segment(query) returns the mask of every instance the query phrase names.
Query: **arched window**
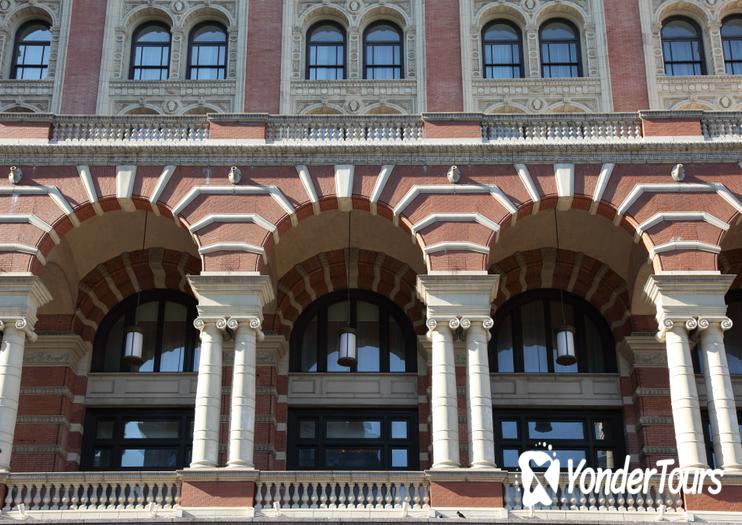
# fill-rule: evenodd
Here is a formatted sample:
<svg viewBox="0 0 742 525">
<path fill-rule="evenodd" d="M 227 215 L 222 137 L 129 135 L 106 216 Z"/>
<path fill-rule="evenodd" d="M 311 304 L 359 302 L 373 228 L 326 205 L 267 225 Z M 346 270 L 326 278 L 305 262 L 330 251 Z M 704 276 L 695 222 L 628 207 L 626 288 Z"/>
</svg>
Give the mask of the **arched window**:
<svg viewBox="0 0 742 525">
<path fill-rule="evenodd" d="M 414 372 L 416 368 L 414 331 L 407 317 L 395 304 L 381 295 L 361 290 L 352 290 L 349 304 L 346 290 L 329 294 L 312 303 L 302 314 L 295 324 L 291 339 L 291 371 L 298 372 Z M 357 332 L 358 363 L 353 369 L 338 365 L 338 331 L 347 326 L 348 319 Z"/>
<path fill-rule="evenodd" d="M 736 75 L 742 74 L 742 16 L 733 16 L 725 19 L 722 24 L 721 33 L 726 73 Z"/>
<path fill-rule="evenodd" d="M 196 314 L 196 302 L 192 297 L 181 292 L 165 290 L 154 290 L 141 293 L 139 299 L 135 293 L 112 309 L 100 324 L 94 343 L 93 370 L 97 372 L 188 372 L 197 370 L 200 346 L 198 335 L 193 325 Z M 126 329 L 135 325 L 142 329 L 144 337 L 142 362 L 138 364 L 131 364 L 124 361 L 123 356 Z"/>
<path fill-rule="evenodd" d="M 387 22 L 379 22 L 369 26 L 364 33 L 364 78 L 369 79 L 382 80 L 403 79 L 402 56 L 402 31 L 394 24 Z"/>
<path fill-rule="evenodd" d="M 47 22 L 37 20 L 26 23 L 20 27 L 16 34 L 11 75 L 12 79 L 27 80 L 39 80 L 47 78 L 51 41 L 51 31 L 50 26 Z"/>
<path fill-rule="evenodd" d="M 705 74 L 705 66 L 703 58 L 703 48 L 701 32 L 697 24 L 690 19 L 683 17 L 673 17 L 664 21 L 661 32 L 665 70 L 665 74 L 669 76 L 688 76 Z"/>
<path fill-rule="evenodd" d="M 555 19 L 546 22 L 541 27 L 539 32 L 542 67 L 542 77 L 547 78 L 574 78 L 582 76 L 581 56 L 579 35 L 579 31 L 571 22 L 561 19 Z"/>
<path fill-rule="evenodd" d="M 615 353 L 612 335 L 606 322 L 592 306 L 577 296 L 566 292 L 561 293 L 557 290 L 544 289 L 525 293 L 514 298 L 498 309 L 489 349 L 491 369 L 500 373 L 523 372 L 527 373 L 564 372 L 586 372 L 595 373 L 616 371 Z M 570 366 L 559 365 L 556 361 L 555 331 L 562 324 L 561 295 L 564 299 L 564 313 L 566 324 L 574 327 L 577 363 Z"/>
<path fill-rule="evenodd" d="M 141 25 L 134 33 L 132 43 L 130 78 L 134 80 L 167 80 L 169 76 L 171 37 L 169 28 L 164 24 L 156 22 Z"/>
<path fill-rule="evenodd" d="M 309 29 L 307 39 L 307 79 L 312 80 L 338 80 L 345 79 L 345 59 L 346 37 L 344 29 L 338 24 L 331 22 L 320 22 Z"/>
<path fill-rule="evenodd" d="M 191 31 L 189 39 L 189 59 L 188 78 L 196 80 L 221 80 L 226 78 L 227 44 L 227 29 L 219 23 L 207 22 L 198 25 Z"/>
<path fill-rule="evenodd" d="M 508 21 L 499 20 L 492 22 L 485 26 L 482 32 L 483 64 L 483 70 L 484 78 L 490 79 L 513 78 L 519 78 L 523 77 L 522 56 L 522 38 L 520 30 L 516 25 Z"/>
</svg>

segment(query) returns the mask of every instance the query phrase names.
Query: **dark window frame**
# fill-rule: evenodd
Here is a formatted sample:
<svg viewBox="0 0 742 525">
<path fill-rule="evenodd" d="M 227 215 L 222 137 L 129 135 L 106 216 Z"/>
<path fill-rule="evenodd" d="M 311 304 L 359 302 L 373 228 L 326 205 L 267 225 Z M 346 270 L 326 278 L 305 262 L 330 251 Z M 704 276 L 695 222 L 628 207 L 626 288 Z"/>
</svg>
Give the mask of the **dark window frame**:
<svg viewBox="0 0 742 525">
<path fill-rule="evenodd" d="M 565 291 L 560 293 L 559 289 L 538 289 L 525 292 L 511 299 L 497 309 L 492 330 L 492 336 L 488 348 L 490 368 L 493 373 L 498 372 L 497 348 L 497 336 L 499 327 L 510 317 L 512 324 L 513 365 L 514 371 L 505 373 L 524 373 L 521 309 L 524 305 L 534 302 L 543 303 L 546 340 L 547 363 L 548 373 L 554 373 L 553 346 L 553 337 L 548 337 L 556 327 L 550 326 L 550 318 L 547 314 L 549 301 L 559 301 L 563 295 L 565 304 L 571 305 L 579 315 L 575 315 L 575 344 L 578 363 L 578 373 L 594 373 L 590 371 L 584 325 L 584 316 L 588 317 L 596 324 L 603 346 L 603 361 L 605 365 L 605 371 L 596 373 L 617 373 L 615 342 L 607 322 L 592 305 L 577 295 Z"/>
<path fill-rule="evenodd" d="M 391 79 L 380 79 L 374 78 L 371 80 L 397 80 L 404 79 L 404 32 L 398 25 L 390 21 L 381 20 L 368 25 L 363 32 L 363 79 L 369 79 L 368 74 L 369 69 L 394 69 L 398 71 L 399 76 Z M 399 50 L 399 64 L 395 65 L 368 65 L 369 47 L 378 46 L 398 46 Z M 367 40 L 368 35 L 376 28 L 381 26 L 388 26 L 394 29 L 398 36 L 398 42 L 374 42 L 369 44 Z"/>
<path fill-rule="evenodd" d="M 322 20 L 310 26 L 306 33 L 305 60 L 306 64 L 305 73 L 307 80 L 319 80 L 310 78 L 312 70 L 321 69 L 333 69 L 342 71 L 342 77 L 334 80 L 345 80 L 347 77 L 347 55 L 348 51 L 347 40 L 347 34 L 346 30 L 340 23 L 329 20 Z M 311 39 L 314 31 L 318 28 L 326 25 L 333 26 L 339 30 L 342 37 L 342 62 L 340 66 L 311 65 L 311 52 L 312 46 L 328 46 L 337 47 L 338 43 L 325 43 L 319 42 L 313 44 Z"/>
<path fill-rule="evenodd" d="M 170 69 L 172 57 L 172 30 L 166 23 L 157 21 L 149 21 L 140 24 L 132 34 L 130 58 L 129 79 L 139 81 L 158 81 L 169 80 L 170 76 Z M 168 52 L 168 58 L 166 66 L 161 65 L 157 66 L 152 66 L 136 65 L 136 52 L 139 47 L 146 48 L 167 48 Z M 142 32 L 146 29 L 151 27 L 159 27 L 165 29 L 168 34 L 168 41 L 166 45 L 158 42 L 145 43 L 138 43 L 137 41 Z M 160 77 L 162 77 L 162 71 L 166 71 L 166 78 L 154 79 L 135 79 L 135 73 L 138 70 L 158 70 L 161 72 Z"/>
<path fill-rule="evenodd" d="M 35 19 L 26 22 L 19 26 L 15 34 L 12 60 L 11 79 L 20 80 L 44 80 L 48 78 L 49 70 L 49 58 L 51 54 L 51 42 L 52 38 L 51 29 L 51 24 L 45 20 L 41 19 Z M 21 46 L 43 47 L 48 48 L 42 54 L 42 63 L 26 65 L 19 63 L 18 56 L 19 50 Z M 19 38 L 22 33 L 28 28 L 35 25 L 45 26 L 50 33 L 49 41 L 40 42 L 32 41 L 27 42 Z M 46 73 L 37 79 L 18 79 L 18 68 L 23 69 L 37 69 Z M 43 63 L 43 57 L 46 57 L 46 64 Z"/>
<path fill-rule="evenodd" d="M 368 409 L 354 407 L 315 409 L 290 408 L 288 412 L 287 470 L 331 470 L 325 466 L 326 450 L 338 448 L 382 448 L 382 467 L 378 471 L 392 470 L 397 471 L 414 471 L 419 469 L 419 422 L 417 409 L 400 407 L 388 410 Z M 381 420 L 382 435 L 380 439 L 331 439 L 326 437 L 326 422 L 334 420 Z M 402 448 L 408 450 L 408 466 L 392 468 L 391 463 L 391 449 Z M 391 439 L 391 421 L 407 420 L 407 439 Z M 316 449 L 314 466 L 299 466 L 298 455 L 300 449 Z M 299 421 L 315 420 L 315 438 L 300 438 Z M 351 468 L 345 469 L 332 467 L 339 470 L 354 470 Z"/>
<path fill-rule="evenodd" d="M 616 468 L 623 465 L 626 449 L 623 419 L 621 410 L 600 410 L 576 409 L 554 410 L 553 408 L 533 409 L 505 409 L 496 406 L 494 410 L 495 444 L 495 463 L 505 470 L 517 470 L 517 467 L 505 467 L 503 456 L 504 449 L 518 448 L 521 453 L 527 450 L 540 448 L 537 443 L 546 441 L 556 449 L 586 449 L 587 466 L 597 466 L 597 451 L 603 449 L 613 449 Z M 547 422 L 582 421 L 586 439 L 561 440 L 545 438 L 528 438 L 528 422 L 534 420 Z M 594 437 L 594 422 L 600 420 L 609 421 L 611 436 L 603 441 Z M 503 438 L 502 421 L 517 421 L 518 438 L 514 439 Z M 563 470 L 567 470 L 567 463 L 560 465 Z"/>
<path fill-rule="evenodd" d="M 725 24 L 732 20 L 738 20 L 742 21 L 742 15 L 738 14 L 736 14 L 725 17 L 722 23 L 721 35 L 722 49 L 724 60 L 726 74 L 734 75 L 738 75 L 742 74 L 742 56 L 738 57 L 733 56 L 728 58 L 725 48 L 726 48 L 726 42 L 742 42 L 742 36 L 726 37 L 723 34 L 723 28 Z M 740 73 L 735 73 L 733 72 L 735 65 L 740 69 Z M 731 67 L 732 72 L 728 71 Z"/>
<path fill-rule="evenodd" d="M 106 344 L 110 330 L 123 314 L 125 317 L 124 328 L 132 325 L 137 304 L 142 305 L 149 302 L 159 302 L 155 354 L 152 372 L 131 372 L 144 374 L 159 373 L 185 373 L 194 371 L 194 353 L 199 344 L 198 334 L 191 322 L 196 318 L 196 301 L 192 296 L 175 290 L 154 289 L 140 292 L 141 296 L 138 298 L 136 293 L 128 297 L 111 309 L 100 324 L 94 338 L 92 372 L 104 372 Z M 177 303 L 187 307 L 188 313 L 186 320 L 186 345 L 184 359 L 184 369 L 180 372 L 160 372 L 165 304 L 169 302 Z M 118 372 L 106 372 L 110 373 L 125 373 L 129 371 L 123 358 L 123 351 L 124 339 L 122 339 L 119 366 Z"/>
<path fill-rule="evenodd" d="M 229 39 L 229 34 L 227 28 L 221 23 L 214 21 L 204 21 L 194 26 L 190 31 L 188 40 L 187 73 L 186 78 L 189 80 L 223 80 L 227 78 L 228 57 L 229 49 L 228 45 Z M 223 42 L 214 43 L 210 42 L 202 44 L 196 44 L 200 47 L 224 47 L 224 61 L 222 65 L 196 65 L 192 64 L 194 43 L 194 37 L 197 31 L 206 26 L 214 26 L 219 28 L 222 32 L 224 36 Z M 199 70 L 202 69 L 212 69 L 221 70 L 222 78 L 196 79 L 193 78 L 193 69 Z"/>
<path fill-rule="evenodd" d="M 690 17 L 684 16 L 672 16 L 663 20 L 660 32 L 660 37 L 662 49 L 663 67 L 666 76 L 688 76 L 690 75 L 676 75 L 673 73 L 668 73 L 668 65 L 671 71 L 674 65 L 693 65 L 695 70 L 695 64 L 699 65 L 699 73 L 690 76 L 702 76 L 707 74 L 706 61 L 703 31 L 698 23 Z M 671 44 L 674 42 L 692 42 L 697 41 L 698 45 L 699 61 L 676 61 L 668 59 L 665 47 L 666 43 Z M 680 38 L 678 37 L 667 39 L 662 34 L 666 26 L 675 21 L 682 21 L 692 26 L 695 30 L 697 34 L 697 38 Z"/>
<path fill-rule="evenodd" d="M 313 320 L 315 314 L 318 314 L 317 347 L 317 371 L 303 373 L 335 373 L 340 374 L 357 373 L 361 374 L 374 373 L 413 373 L 417 371 L 416 346 L 416 336 L 410 320 L 399 307 L 389 299 L 377 293 L 361 289 L 352 289 L 350 293 L 351 305 L 351 326 L 355 326 L 356 320 L 356 301 L 363 301 L 378 305 L 380 314 L 380 372 L 357 372 L 356 366 L 349 371 L 327 371 L 327 351 L 328 347 L 327 318 L 327 310 L 330 305 L 340 302 L 345 302 L 348 297 L 348 290 L 338 290 L 325 295 L 316 300 L 305 309 L 295 323 L 290 338 L 290 371 L 295 372 L 301 372 L 301 356 L 303 336 L 308 324 Z M 389 372 L 389 316 L 394 317 L 403 332 L 405 339 L 405 372 Z"/>
<path fill-rule="evenodd" d="M 574 23 L 567 19 L 561 18 L 552 18 L 544 22 L 539 29 L 539 52 L 541 64 L 541 74 L 542 78 L 582 78 L 583 74 L 582 45 L 581 41 L 582 37 L 580 30 Z M 576 62 L 555 62 L 551 61 L 547 62 L 544 57 L 544 45 L 555 44 L 566 44 L 575 44 L 575 52 Z M 542 35 L 545 28 L 553 23 L 561 23 L 566 25 L 571 28 L 574 34 L 574 38 L 570 39 L 560 39 L 544 40 Z M 546 68 L 549 67 L 576 67 L 576 76 L 562 77 L 546 76 Z"/>
<path fill-rule="evenodd" d="M 177 462 L 173 470 L 187 467 L 190 461 L 190 455 L 193 439 L 192 435 L 188 435 L 193 423 L 194 415 L 193 408 L 164 409 L 128 408 L 91 408 L 86 411 L 80 470 L 93 471 L 103 471 L 107 470 L 124 471 L 146 471 L 169 469 L 169 467 L 121 467 L 121 455 L 123 450 L 132 448 L 165 449 L 177 448 Z M 124 439 L 123 435 L 124 427 L 124 420 L 169 420 L 178 421 L 179 429 L 178 438 L 141 439 Z M 94 454 L 96 449 L 106 449 L 111 451 L 112 464 L 107 466 L 94 467 Z M 98 422 L 113 421 L 113 439 L 100 439 L 96 437 Z"/>
<path fill-rule="evenodd" d="M 509 78 L 525 78 L 523 47 L 523 35 L 519 26 L 510 20 L 502 19 L 497 19 L 491 21 L 484 26 L 481 33 L 482 49 L 482 75 L 484 79 L 502 80 L 501 77 L 488 76 L 487 72 L 489 67 L 510 67 L 511 69 L 518 68 L 520 74 Z M 517 44 L 518 50 L 518 63 L 505 64 L 487 63 L 487 58 L 486 47 L 489 45 L 511 45 L 511 58 L 512 56 L 512 46 Z M 509 40 L 497 40 L 499 39 L 488 40 L 484 37 L 486 33 L 493 25 L 505 24 L 514 29 L 517 35 L 517 42 Z"/>
</svg>

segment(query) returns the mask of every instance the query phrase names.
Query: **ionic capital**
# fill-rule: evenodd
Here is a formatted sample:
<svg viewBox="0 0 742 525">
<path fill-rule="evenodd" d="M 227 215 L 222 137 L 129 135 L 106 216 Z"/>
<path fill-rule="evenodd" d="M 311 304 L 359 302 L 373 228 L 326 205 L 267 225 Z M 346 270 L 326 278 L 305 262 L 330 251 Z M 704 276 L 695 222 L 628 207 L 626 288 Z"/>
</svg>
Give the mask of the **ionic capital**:
<svg viewBox="0 0 742 525">
<path fill-rule="evenodd" d="M 218 330 L 222 331 L 226 330 L 227 326 L 227 319 L 222 317 L 197 317 L 193 323 L 194 327 L 201 332 L 207 329 L 209 326 L 214 325 Z"/>
<path fill-rule="evenodd" d="M 264 333 L 262 331 L 262 320 L 257 317 L 230 317 L 227 323 L 227 327 L 230 331 L 235 332 L 240 328 L 246 328 L 254 331 L 256 336 L 259 341 L 262 341 L 264 337 Z"/>
<path fill-rule="evenodd" d="M 678 317 L 674 318 L 668 317 L 664 317 L 660 323 L 659 330 L 656 336 L 657 340 L 661 342 L 665 341 L 666 333 L 676 327 L 682 327 L 687 333 L 698 328 L 698 320 L 694 317 Z"/>
<path fill-rule="evenodd" d="M 11 326 L 18 330 L 22 331 L 29 340 L 33 342 L 37 340 L 37 334 L 33 331 L 33 327 L 25 317 L 20 317 L 18 318 L 14 318 L 0 319 L 0 331 L 4 331 Z"/>
<path fill-rule="evenodd" d="M 733 327 L 733 322 L 730 318 L 726 317 L 698 317 L 698 329 L 702 331 L 706 330 L 712 326 L 718 326 L 721 331 L 727 331 Z"/>
</svg>

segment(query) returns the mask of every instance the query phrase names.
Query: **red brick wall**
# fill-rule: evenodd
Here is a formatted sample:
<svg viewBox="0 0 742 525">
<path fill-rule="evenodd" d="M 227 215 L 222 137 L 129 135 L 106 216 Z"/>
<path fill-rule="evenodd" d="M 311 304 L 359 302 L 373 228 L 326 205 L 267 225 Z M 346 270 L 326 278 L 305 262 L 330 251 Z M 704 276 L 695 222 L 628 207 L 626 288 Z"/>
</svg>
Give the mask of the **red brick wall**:
<svg viewBox="0 0 742 525">
<path fill-rule="evenodd" d="M 649 106 L 641 28 L 639 13 L 639 0 L 603 0 L 606 23 L 609 65 L 611 76 L 611 81 L 614 112 L 631 112 L 649 108 Z"/>
<path fill-rule="evenodd" d="M 435 0 L 425 2 L 425 18 L 426 86 L 427 112 L 454 112 L 463 110 L 463 96 L 462 91 L 459 0 Z"/>
<path fill-rule="evenodd" d="M 503 507 L 503 485 L 498 482 L 487 482 L 433 481 L 430 486 L 431 498 L 431 505 L 435 507 L 454 508 L 481 507 Z"/>
<path fill-rule="evenodd" d="M 61 112 L 65 114 L 90 114 L 96 112 L 97 97 L 102 53 L 105 22 L 107 7 L 107 0 L 73 0 L 67 52 L 67 59 L 64 70 L 64 78 L 61 105 Z"/>
<path fill-rule="evenodd" d="M 248 47 L 246 73 L 245 112 L 256 112 L 279 113 L 280 97 L 282 33 L 282 10 L 283 2 L 272 0 L 251 0 L 249 4 L 248 29 Z"/>
<path fill-rule="evenodd" d="M 251 507 L 253 502 L 255 483 L 250 481 L 184 481 L 182 485 L 181 506 L 186 507 Z"/>
</svg>

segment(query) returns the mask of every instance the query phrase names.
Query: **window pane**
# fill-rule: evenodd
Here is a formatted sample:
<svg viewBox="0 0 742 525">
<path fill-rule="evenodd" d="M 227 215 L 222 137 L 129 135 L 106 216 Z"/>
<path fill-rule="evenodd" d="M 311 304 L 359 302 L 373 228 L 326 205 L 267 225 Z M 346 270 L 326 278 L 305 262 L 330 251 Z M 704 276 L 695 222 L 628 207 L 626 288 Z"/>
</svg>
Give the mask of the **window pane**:
<svg viewBox="0 0 742 525">
<path fill-rule="evenodd" d="M 299 437 L 303 439 L 311 439 L 316 437 L 316 424 L 315 420 L 302 420 L 299 424 Z"/>
<path fill-rule="evenodd" d="M 123 439 L 179 439 L 179 420 L 130 420 L 125 422 Z"/>
<path fill-rule="evenodd" d="M 503 23 L 498 23 L 490 26 L 486 29 L 484 36 L 485 40 L 491 41 L 492 40 L 518 41 L 519 37 L 518 32 L 511 25 Z"/>
<path fill-rule="evenodd" d="M 312 448 L 300 448 L 298 455 L 298 461 L 299 467 L 312 467 L 316 466 L 316 449 Z"/>
<path fill-rule="evenodd" d="M 193 43 L 202 43 L 206 42 L 217 43 L 226 41 L 226 35 L 223 29 L 215 25 L 208 25 L 200 28 L 193 34 Z"/>
<path fill-rule="evenodd" d="M 338 365 L 337 361 L 338 357 L 338 347 L 339 343 L 338 334 L 339 330 L 347 326 L 349 317 L 348 302 L 344 301 L 330 305 L 327 310 L 327 370 L 331 372 L 344 371 L 350 371 L 350 368 Z"/>
<path fill-rule="evenodd" d="M 100 468 L 113 467 L 112 463 L 112 450 L 107 448 L 96 448 L 93 452 L 93 462 L 92 466 L 95 468 Z"/>
<path fill-rule="evenodd" d="M 510 315 L 501 324 L 495 333 L 496 343 L 497 371 L 503 373 L 514 372 L 512 325 L 512 320 Z"/>
<path fill-rule="evenodd" d="M 383 468 L 381 448 L 328 448 L 325 453 L 326 457 L 326 468 L 349 469 L 358 469 L 379 470 Z"/>
<path fill-rule="evenodd" d="M 662 27 L 662 38 L 694 38 L 698 37 L 698 33 L 695 27 L 690 23 L 684 20 L 673 20 Z"/>
<path fill-rule="evenodd" d="M 159 303 L 154 301 L 140 305 L 137 311 L 135 319 L 136 323 L 143 332 L 143 344 L 142 363 L 138 365 L 132 365 L 133 371 L 144 372 L 150 372 L 154 371 L 154 365 L 156 345 L 157 325 Z"/>
<path fill-rule="evenodd" d="M 342 33 L 337 27 L 330 25 L 326 25 L 315 28 L 312 32 L 310 39 L 311 43 L 320 42 L 343 42 L 343 37 Z"/>
<path fill-rule="evenodd" d="M 183 304 L 171 302 L 166 302 L 164 311 L 162 352 L 160 366 L 160 372 L 180 372 L 184 371 L 186 344 L 188 311 L 187 307 Z"/>
<path fill-rule="evenodd" d="M 98 420 L 96 426 L 96 439 L 113 439 L 114 435 L 114 421 L 110 420 Z"/>
<path fill-rule="evenodd" d="M 528 421 L 528 430 L 529 438 L 536 439 L 547 438 L 553 440 L 577 439 L 581 440 L 585 438 L 584 433 L 584 426 L 582 421 Z"/>
<path fill-rule="evenodd" d="M 574 309 L 570 304 L 564 304 L 564 321 L 562 318 L 562 309 L 561 304 L 557 301 L 549 301 L 549 308 L 551 317 L 552 339 L 552 355 L 554 371 L 558 373 L 574 373 L 578 372 L 578 363 L 567 366 L 557 364 L 556 331 L 564 324 L 573 327 L 575 326 Z M 579 336 L 575 333 L 575 341 L 577 341 Z"/>
<path fill-rule="evenodd" d="M 742 373 L 742 302 L 733 302 L 728 305 L 727 315 L 732 319 L 733 323 L 732 328 L 724 333 L 724 339 L 730 373 L 738 375 Z"/>
<path fill-rule="evenodd" d="M 389 372 L 406 372 L 406 339 L 400 326 L 396 320 L 390 316 L 389 319 L 389 349 L 390 353 L 389 358 Z"/>
<path fill-rule="evenodd" d="M 536 301 L 524 305 L 521 310 L 522 322 L 523 353 L 524 367 L 524 372 L 548 372 L 545 328 L 544 311 L 543 303 Z"/>
<path fill-rule="evenodd" d="M 544 26 L 542 30 L 541 35 L 544 40 L 561 40 L 576 39 L 576 34 L 572 27 L 567 24 L 560 22 L 551 22 Z"/>
<path fill-rule="evenodd" d="M 594 438 L 597 440 L 604 440 L 608 438 L 607 434 L 608 432 L 608 423 L 605 421 L 593 421 L 594 433 Z"/>
<path fill-rule="evenodd" d="M 597 467 L 608 468 L 615 468 L 614 454 L 613 450 L 597 450 Z"/>
<path fill-rule="evenodd" d="M 737 18 L 732 18 L 725 21 L 724 22 L 721 29 L 721 33 L 722 37 L 729 38 L 742 38 L 742 17 L 735 17 Z"/>
<path fill-rule="evenodd" d="M 399 34 L 393 27 L 386 25 L 381 25 L 374 28 L 367 33 L 367 42 L 399 42 L 400 38 Z"/>
<path fill-rule="evenodd" d="M 364 301 L 357 301 L 356 312 L 357 320 L 356 325 L 357 333 L 358 355 L 358 361 L 357 370 L 360 372 L 380 372 L 380 344 L 379 337 L 380 333 L 379 316 L 379 310 L 378 306 Z"/>
<path fill-rule="evenodd" d="M 560 462 L 562 470 L 566 470 L 568 467 L 568 461 L 572 459 L 575 466 L 582 460 L 587 460 L 587 454 L 585 450 L 575 449 L 576 450 L 562 449 L 556 449 L 552 451 L 555 452 L 557 458 Z"/>
<path fill-rule="evenodd" d="M 520 455 L 519 449 L 505 448 L 507 449 L 503 449 L 503 467 L 508 468 L 518 468 L 518 459 Z"/>
<path fill-rule="evenodd" d="M 305 372 L 317 372 L 317 338 L 318 320 L 316 316 L 306 325 L 301 345 L 301 356 L 300 371 Z"/>
<path fill-rule="evenodd" d="M 105 348 L 105 354 L 103 368 L 103 372 L 120 372 L 121 363 L 124 341 L 124 317 L 122 316 L 116 321 L 110 329 L 108 335 Z"/>
<path fill-rule="evenodd" d="M 391 426 L 391 439 L 406 439 L 408 436 L 408 425 L 407 421 L 392 421 Z"/>
<path fill-rule="evenodd" d="M 173 448 L 164 448 L 160 449 L 148 448 L 139 448 L 135 449 L 123 449 L 121 456 L 121 466 L 125 468 L 177 468 L 177 449 Z"/>
<path fill-rule="evenodd" d="M 381 439 L 381 421 L 328 421 L 326 427 L 326 434 L 328 439 Z"/>
<path fill-rule="evenodd" d="M 392 468 L 404 468 L 408 467 L 408 449 L 392 449 L 391 454 L 391 464 Z"/>
<path fill-rule="evenodd" d="M 517 421 L 507 420 L 509 421 L 501 421 L 501 431 L 503 439 L 518 439 L 518 428 Z"/>
</svg>

